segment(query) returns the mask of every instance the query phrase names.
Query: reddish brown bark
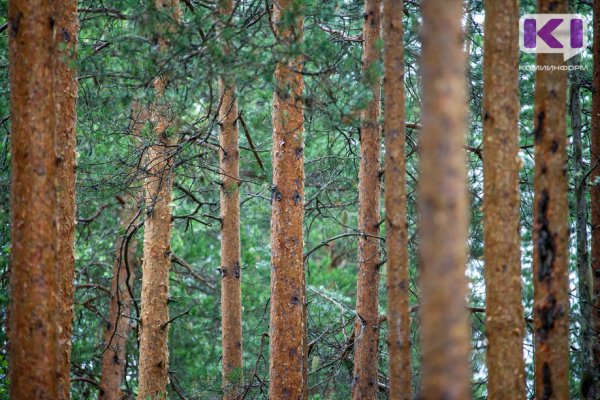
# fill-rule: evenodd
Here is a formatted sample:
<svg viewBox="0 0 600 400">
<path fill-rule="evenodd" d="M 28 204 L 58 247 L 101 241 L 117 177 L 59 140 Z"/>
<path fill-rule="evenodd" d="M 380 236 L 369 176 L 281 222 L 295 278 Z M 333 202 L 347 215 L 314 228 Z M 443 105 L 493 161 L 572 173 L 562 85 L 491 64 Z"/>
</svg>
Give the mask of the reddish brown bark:
<svg viewBox="0 0 600 400">
<path fill-rule="evenodd" d="M 54 60 L 54 86 L 57 116 L 56 121 L 57 132 L 58 176 L 57 184 L 59 213 L 58 218 L 59 231 L 58 242 L 58 260 L 60 268 L 61 327 L 59 337 L 60 342 L 59 383 L 62 400 L 70 398 L 70 365 L 71 339 L 73 327 L 74 265 L 76 205 L 75 200 L 76 148 L 76 115 L 77 83 L 76 70 L 72 64 L 76 62 L 79 25 L 78 21 L 76 0 L 67 0 L 56 3 L 54 32 L 56 44 L 59 54 Z"/>
<path fill-rule="evenodd" d="M 519 130 L 518 126 L 519 112 L 518 59 L 519 55 L 518 38 L 519 0 L 510 0 L 503 2 L 486 2 L 484 46 L 484 100 L 483 121 L 484 143 L 484 220 L 486 303 L 486 333 L 488 341 L 486 357 L 488 372 L 488 399 L 525 399 L 525 382 L 523 352 L 524 321 L 522 299 L 520 240 L 519 149 Z"/>
<path fill-rule="evenodd" d="M 278 41 L 290 51 L 277 63 L 274 76 L 276 84 L 273 103 L 273 179 L 271 237 L 271 299 L 270 322 L 270 376 L 269 399 L 303 399 L 307 392 L 306 318 L 305 311 L 305 275 L 303 257 L 304 175 L 303 106 L 303 76 L 295 71 L 302 71 L 302 55 L 293 53 L 292 47 L 303 38 L 304 13 L 302 2 L 297 0 L 275 0 L 273 6 L 273 19 Z"/>
<path fill-rule="evenodd" d="M 127 246 L 127 236 L 137 214 L 136 210 L 140 205 L 142 193 L 139 193 L 139 199 L 127 194 L 123 201 L 120 219 L 120 231 L 116 243 L 116 255 L 111 283 L 111 298 L 107 326 L 104 337 L 104 352 L 102 356 L 102 370 L 101 374 L 99 398 L 103 400 L 120 400 L 124 397 L 121 388 L 123 382 L 125 370 L 126 344 L 130 329 L 130 320 L 132 300 L 130 290 L 133 286 L 136 271 L 139 266 L 139 260 L 134 257 L 139 243 L 135 237 L 131 237 Z M 134 139 L 140 137 L 142 130 L 149 120 L 148 109 L 136 101 L 132 106 L 132 135 Z"/>
<path fill-rule="evenodd" d="M 408 245 L 406 205 L 405 134 L 404 56 L 402 15 L 404 3 L 394 0 L 384 0 L 383 9 L 383 29 L 385 74 L 384 85 L 385 99 L 384 122 L 385 144 L 385 203 L 387 258 L 388 321 L 389 333 L 388 343 L 389 349 L 389 400 L 410 400 L 412 396 L 412 385 L 409 294 Z"/>
<path fill-rule="evenodd" d="M 10 291 L 11 296 L 9 326 L 10 393 L 12 399 L 60 399 L 58 374 L 56 369 L 59 364 L 59 322 L 57 311 L 59 306 L 60 276 L 57 242 L 59 231 L 56 217 L 58 213 L 56 180 L 58 175 L 56 147 L 57 143 L 56 114 L 53 80 L 53 65 L 57 54 L 53 36 L 54 3 L 46 0 L 10 0 L 9 5 L 8 25 L 10 72 L 11 157 L 12 176 L 11 187 L 11 234 Z"/>
<path fill-rule="evenodd" d="M 378 391 L 378 350 L 379 328 L 378 302 L 380 255 L 379 245 L 380 205 L 381 190 L 380 177 L 380 158 L 381 132 L 379 123 L 381 95 L 381 80 L 377 77 L 373 77 L 375 66 L 381 55 L 376 43 L 381 39 L 381 0 L 365 0 L 362 66 L 372 97 L 367 107 L 361 114 L 361 131 L 359 177 L 359 207 L 358 230 L 365 234 L 358 239 L 358 264 L 356 306 L 357 318 L 355 322 L 355 335 L 354 374 L 352 388 L 353 399 L 375 399 Z"/>
<path fill-rule="evenodd" d="M 242 321 L 241 288 L 240 236 L 239 173 L 239 153 L 237 124 L 238 112 L 235 91 L 235 83 L 232 76 L 222 75 L 219 79 L 219 92 L 221 104 L 219 112 L 220 126 L 220 160 L 221 182 L 220 198 L 221 212 L 221 277 L 222 346 L 223 350 L 222 363 L 222 371 L 224 395 L 225 400 L 240 398 L 242 393 Z M 232 17 L 233 5 L 232 0 L 219 0 L 219 11 L 221 20 L 224 25 L 228 24 Z M 224 50 L 227 55 L 232 55 L 229 43 L 225 43 Z"/>
<path fill-rule="evenodd" d="M 148 165 L 145 185 L 147 214 L 144 225 L 144 250 L 142 276 L 140 339 L 139 382 L 138 399 L 166 399 L 166 388 L 168 381 L 168 289 L 169 283 L 171 224 L 172 214 L 170 206 L 171 201 L 173 164 L 172 155 L 168 148 L 172 140 L 165 135 L 167 124 L 161 115 L 153 115 L 157 140 L 147 151 Z"/>
<path fill-rule="evenodd" d="M 535 108 L 534 112 L 535 158 L 533 255 L 535 348 L 535 370 L 536 396 L 541 399 L 567 399 L 569 395 L 569 329 L 568 230 L 566 131 L 566 87 L 567 71 L 538 70 L 536 74 Z M 538 13 L 568 13 L 568 2 L 565 0 L 538 0 Z M 564 65 L 561 54 L 537 54 L 537 66 L 555 66 Z"/>
<path fill-rule="evenodd" d="M 151 109 L 151 118 L 157 141 L 147 151 L 147 176 L 144 184 L 146 203 L 146 214 L 144 226 L 144 249 L 142 279 L 139 364 L 138 376 L 139 384 L 138 399 L 167 399 L 168 369 L 168 340 L 169 320 L 168 305 L 171 227 L 172 213 L 170 205 L 172 196 L 173 176 L 173 139 L 168 132 L 172 119 L 169 112 L 169 107 L 164 98 L 164 93 L 168 80 L 166 76 L 160 76 L 154 83 L 155 99 Z M 178 0 L 155 0 L 157 11 L 171 14 L 173 23 L 178 23 L 180 13 Z M 163 51 L 169 46 L 165 37 L 160 37 L 159 44 Z M 166 26 L 166 31 L 173 31 L 173 26 Z"/>
<path fill-rule="evenodd" d="M 137 242 L 135 238 L 130 239 L 127 245 L 125 240 L 131 224 L 136 223 L 135 219 L 138 214 L 138 205 L 136 199 L 132 196 L 127 196 L 121 210 L 120 225 L 120 231 L 116 243 L 116 253 L 111 284 L 111 296 L 109 314 L 104 339 L 104 352 L 102 356 L 102 369 L 99 398 L 103 400 L 120 400 L 124 398 L 121 388 L 123 382 L 125 370 L 126 345 L 130 329 L 130 322 L 132 299 L 128 287 L 132 288 L 138 263 L 136 259 Z"/>
<path fill-rule="evenodd" d="M 466 131 L 465 56 L 463 49 L 463 31 L 461 25 L 463 2 L 459 0 L 442 1 L 424 0 L 422 4 L 423 22 L 422 64 L 423 84 L 423 126 L 420 140 L 421 172 L 419 207 L 420 229 L 420 268 L 421 298 L 423 389 L 422 394 L 424 399 L 466 399 L 470 397 L 469 340 L 468 322 L 465 307 L 466 283 L 465 274 L 467 229 L 468 223 L 466 181 L 466 162 L 463 148 Z"/>
<path fill-rule="evenodd" d="M 593 277 L 593 315 L 592 324 L 594 345 L 593 349 L 594 381 L 592 392 L 595 396 L 600 396 L 600 184 L 600 144 L 600 0 L 594 0 L 593 23 L 593 85 L 591 125 L 591 158 L 590 165 L 592 169 L 590 176 L 591 188 L 591 202 L 590 206 L 591 220 L 591 265 Z"/>
</svg>

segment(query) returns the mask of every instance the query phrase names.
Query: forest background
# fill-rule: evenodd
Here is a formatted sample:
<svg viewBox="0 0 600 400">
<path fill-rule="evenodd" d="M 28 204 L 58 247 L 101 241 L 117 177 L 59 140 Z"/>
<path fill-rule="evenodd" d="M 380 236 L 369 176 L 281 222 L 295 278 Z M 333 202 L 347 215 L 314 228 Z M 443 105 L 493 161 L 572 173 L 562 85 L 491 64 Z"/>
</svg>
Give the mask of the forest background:
<svg viewBox="0 0 600 400">
<path fill-rule="evenodd" d="M 174 260 L 170 276 L 170 315 L 179 317 L 170 324 L 170 395 L 194 399 L 219 398 L 221 391 L 219 265 L 219 183 L 216 111 L 218 107 L 217 77 L 224 72 L 236 78 L 240 113 L 242 288 L 245 384 L 250 398 L 265 398 L 268 379 L 268 345 L 270 256 L 272 99 L 274 66 L 282 49 L 274 43 L 270 15 L 273 6 L 266 0 L 240 0 L 235 8 L 233 26 L 218 32 L 214 3 L 202 0 L 181 1 L 182 21 L 170 38 L 169 52 L 161 51 L 154 37 L 154 27 L 164 18 L 148 2 L 81 0 L 78 69 L 79 94 L 77 132 L 77 215 L 75 316 L 71 365 L 73 399 L 91 399 L 97 395 L 116 239 L 124 233 L 119 221 L 124 196 L 138 194 L 142 184 L 136 172 L 145 146 L 152 142 L 152 131 L 142 131 L 138 140 L 132 140 L 132 103 L 152 103 L 152 80 L 167 72 L 171 83 L 165 95 L 178 122 L 172 130 L 181 137 L 177 151 L 173 200 L 174 220 L 171 244 Z M 370 100 L 368 82 L 383 77 L 383 64 L 378 64 L 364 77 L 361 72 L 363 1 L 354 0 L 306 0 L 305 41 L 294 50 L 305 57 L 305 247 L 307 275 L 309 362 L 309 386 L 312 399 L 349 399 L 353 365 L 346 351 L 355 315 L 359 140 L 360 112 Z M 482 130 L 483 1 L 465 1 L 469 119 L 466 145 L 470 207 L 469 256 L 467 267 L 471 331 L 472 398 L 486 398 L 482 204 L 483 193 Z M 417 281 L 416 191 L 419 170 L 417 146 L 420 124 L 419 32 L 421 24 L 418 1 L 405 0 L 404 22 L 409 250 L 412 306 L 420 305 Z M 583 373 L 579 349 L 578 255 L 575 240 L 576 187 L 589 166 L 592 53 L 588 51 L 572 60 L 583 67 L 569 76 L 571 98 L 579 96 L 584 169 L 574 174 L 572 113 L 569 118 L 569 165 L 571 321 L 571 397 L 577 397 Z M 522 167 L 520 175 L 523 297 L 526 318 L 525 355 L 528 393 L 533 394 L 532 302 L 533 100 L 535 72 L 521 67 L 519 74 L 521 100 L 520 137 Z M 0 398 L 7 398 L 6 325 L 8 302 L 10 136 L 8 62 L 7 1 L 0 2 L 0 250 Z M 125 389 L 135 393 L 137 385 L 136 325 L 128 340 Z M 413 390 L 417 393 L 420 380 L 417 312 L 413 312 Z M 387 327 L 383 322 L 379 350 L 380 382 L 387 382 Z M 592 17 L 591 1 L 571 1 L 573 11 Z M 380 314 L 386 314 L 385 265 L 381 271 Z M 225 38 L 235 44 L 235 57 L 227 57 L 222 50 Z M 535 13 L 535 1 L 522 0 L 521 14 Z M 534 65 L 534 55 L 520 53 L 520 66 Z M 133 288 L 139 296 L 140 273 Z M 583 190 L 583 200 L 589 204 L 589 195 Z M 142 229 L 132 238 L 141 241 Z"/>
</svg>

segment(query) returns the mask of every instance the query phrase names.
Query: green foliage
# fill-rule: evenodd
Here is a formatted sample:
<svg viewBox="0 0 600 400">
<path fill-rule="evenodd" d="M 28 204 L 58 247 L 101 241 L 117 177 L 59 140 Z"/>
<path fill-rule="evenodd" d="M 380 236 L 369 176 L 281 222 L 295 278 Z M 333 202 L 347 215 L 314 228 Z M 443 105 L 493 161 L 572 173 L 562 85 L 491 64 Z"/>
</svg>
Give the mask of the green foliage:
<svg viewBox="0 0 600 400">
<path fill-rule="evenodd" d="M 383 63 L 375 63 L 364 76 L 361 71 L 362 0 L 299 0 L 291 11 L 283 14 L 281 26 L 290 26 L 300 9 L 306 14 L 304 42 L 290 47 L 275 41 L 269 16 L 273 13 L 271 2 L 244 0 L 237 3 L 231 26 L 219 30 L 213 3 L 194 0 L 182 3 L 182 22 L 172 31 L 172 16 L 155 11 L 152 1 L 125 0 L 100 4 L 92 0 L 79 0 L 81 25 L 77 66 L 79 75 L 77 196 L 76 291 L 71 377 L 99 380 L 109 296 L 97 287 L 110 287 L 117 237 L 124 234 L 118 224 L 119 206 L 115 196 L 140 194 L 144 155 L 156 139 L 151 124 L 147 124 L 138 137 L 132 137 L 134 99 L 146 107 L 158 101 L 152 85 L 158 76 L 168 76 L 169 84 L 160 104 L 168 106 L 173 118 L 168 134 L 175 139 L 175 185 L 173 200 L 172 252 L 192 266 L 192 272 L 174 262 L 170 277 L 170 316 L 181 316 L 170 325 L 170 398 L 215 399 L 222 397 L 220 364 L 221 344 L 219 280 L 220 250 L 218 145 L 218 75 L 236 82 L 239 108 L 247 133 L 240 119 L 243 339 L 244 363 L 236 377 L 247 387 L 247 399 L 267 399 L 269 358 L 268 351 L 270 267 L 271 157 L 273 73 L 277 61 L 300 55 L 304 57 L 306 205 L 305 210 L 305 249 L 307 253 L 332 237 L 348 234 L 313 252 L 307 260 L 308 327 L 311 399 L 349 399 L 352 380 L 351 334 L 355 317 L 357 194 L 360 130 L 359 115 L 371 98 L 366 86 L 383 76 Z M 475 308 L 485 306 L 482 217 L 483 179 L 481 154 L 482 120 L 483 2 L 470 0 L 466 25 L 470 53 L 468 73 L 470 118 L 466 137 L 471 211 L 468 303 Z M 0 399 L 7 398 L 6 325 L 8 305 L 10 141 L 7 34 L 0 35 L 0 287 Z M 520 69 L 521 109 L 521 187 L 523 296 L 527 319 L 532 318 L 533 288 L 532 274 L 533 130 L 533 100 L 535 73 Z M 405 2 L 406 121 L 420 123 L 419 33 L 421 20 L 416 2 Z M 408 214 L 411 305 L 419 305 L 417 247 L 418 129 L 407 129 Z M 484 313 L 472 313 L 472 343 L 473 399 L 486 398 L 485 337 Z M 134 308 L 130 317 L 134 329 L 128 340 L 124 392 L 137 393 L 137 314 Z M 419 394 L 420 370 L 417 312 L 412 314 L 413 393 Z M 584 148 L 589 149 L 590 84 L 582 88 Z M 75 378 L 72 387 L 73 399 L 96 399 L 97 387 Z M 532 331 L 528 322 L 525 349 L 528 390 L 533 395 Z M 381 383 L 387 380 L 387 325 L 382 323 L 379 359 Z M 572 391 L 575 396 L 581 374 L 576 348 L 572 353 Z M 386 266 L 381 269 L 380 314 L 387 313 Z M 582 81 L 591 82 L 591 54 L 583 54 Z M 522 1 L 522 13 L 535 11 L 535 0 Z M 0 1 L 0 26 L 6 22 L 6 0 Z M 139 304 L 141 270 L 137 270 L 134 290 Z M 521 65 L 534 64 L 534 56 L 521 53 Z M 577 343 L 578 325 L 572 317 L 572 343 Z M 166 39 L 168 51 L 158 45 L 158 33 Z M 575 262 L 572 258 L 571 284 L 576 287 Z M 580 1 L 580 13 L 590 15 L 589 6 Z M 232 45 L 232 53 L 224 52 L 224 42 Z M 134 236 L 141 244 L 143 227 Z M 573 297 L 572 315 L 579 312 Z M 591 160 L 587 149 L 583 159 Z"/>
</svg>

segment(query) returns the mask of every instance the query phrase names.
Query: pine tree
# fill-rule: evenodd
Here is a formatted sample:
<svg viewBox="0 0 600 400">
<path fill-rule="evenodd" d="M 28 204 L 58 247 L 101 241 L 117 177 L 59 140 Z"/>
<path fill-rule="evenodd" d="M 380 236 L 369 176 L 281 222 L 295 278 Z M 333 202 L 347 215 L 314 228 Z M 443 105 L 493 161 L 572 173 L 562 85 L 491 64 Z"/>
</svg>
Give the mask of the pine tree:
<svg viewBox="0 0 600 400">
<path fill-rule="evenodd" d="M 376 43 L 381 40 L 381 0 L 365 0 L 364 11 L 362 68 L 365 82 L 369 87 L 372 97 L 366 109 L 361 114 L 361 128 L 359 182 L 359 208 L 358 231 L 364 234 L 358 238 L 358 263 L 356 305 L 354 371 L 352 393 L 353 399 L 375 399 L 378 391 L 378 367 L 377 362 L 379 331 L 378 297 L 380 260 L 379 239 L 381 186 L 380 181 L 380 158 L 381 132 L 379 124 L 381 95 L 381 82 L 377 74 L 377 64 L 380 59 L 380 52 Z"/>
<path fill-rule="evenodd" d="M 522 301 L 520 238 L 519 149 L 519 111 L 518 60 L 519 56 L 518 39 L 519 0 L 511 0 L 504 2 L 486 2 L 485 17 L 484 52 L 484 100 L 483 121 L 484 143 L 484 248 L 485 262 L 484 271 L 486 287 L 486 334 L 488 341 L 486 357 L 488 372 L 488 398 L 493 399 L 525 399 L 525 378 L 523 353 L 524 319 Z"/>
<path fill-rule="evenodd" d="M 239 399 L 242 367 L 242 321 L 241 288 L 240 231 L 240 218 L 239 189 L 240 184 L 239 171 L 239 152 L 237 122 L 238 114 L 235 83 L 231 76 L 224 74 L 219 77 L 219 89 L 220 107 L 219 111 L 220 133 L 219 139 L 220 145 L 220 161 L 221 183 L 220 193 L 221 215 L 221 265 L 220 269 L 222 278 L 221 287 L 222 341 L 223 354 L 222 363 L 223 386 L 225 392 L 224 399 Z M 230 23 L 233 17 L 233 2 L 229 0 L 219 0 L 218 4 L 221 22 L 224 30 Z M 232 57 L 233 53 L 230 42 L 225 42 L 224 47 L 225 56 Z"/>
<path fill-rule="evenodd" d="M 422 71 L 423 93 L 422 101 L 423 125 L 419 145 L 421 168 L 419 207 L 420 237 L 421 338 L 422 344 L 423 398 L 427 400 L 440 399 L 465 399 L 470 396 L 469 343 L 468 323 L 465 308 L 466 282 L 465 275 L 467 228 L 468 224 L 464 140 L 466 129 L 465 58 L 463 47 L 463 33 L 461 25 L 463 2 L 459 0 L 438 1 L 434 0 L 424 0 L 422 4 L 423 22 L 422 45 Z"/>
<path fill-rule="evenodd" d="M 8 326 L 10 369 L 9 373 L 11 399 L 56 399 L 61 397 L 57 367 L 60 363 L 59 325 L 61 320 L 59 293 L 60 268 L 56 238 L 60 235 L 57 223 L 58 207 L 56 183 L 58 176 L 56 147 L 58 142 L 56 118 L 56 104 L 53 66 L 58 54 L 53 35 L 55 12 L 54 2 L 46 0 L 11 0 L 9 4 L 8 25 L 10 76 L 11 160 L 12 175 L 11 190 L 11 244 L 10 277 L 11 298 Z"/>
<path fill-rule="evenodd" d="M 273 19 L 277 41 L 282 49 L 281 59 L 277 62 L 274 76 L 275 86 L 273 105 L 273 177 L 271 231 L 271 266 L 270 353 L 270 372 L 269 399 L 303 399 L 307 394 L 307 375 L 306 310 L 305 276 L 303 254 L 304 180 L 304 153 L 303 76 L 297 71 L 302 71 L 302 57 L 294 47 L 303 39 L 304 7 L 301 0 L 280 0 L 273 3 Z"/>
<path fill-rule="evenodd" d="M 126 345 L 131 326 L 132 292 L 136 273 L 140 265 L 139 260 L 135 258 L 139 242 L 134 236 L 134 227 L 140 216 L 138 209 L 142 200 L 141 190 L 137 196 L 127 193 L 121 198 L 120 229 L 116 242 L 115 257 L 111 282 L 109 313 L 104 335 L 99 400 L 121 400 L 123 396 L 121 388 L 124 379 L 126 360 Z M 142 131 L 149 120 L 148 109 L 136 101 L 133 105 L 131 114 L 132 124 L 132 137 L 137 138 L 141 137 Z"/>
<path fill-rule="evenodd" d="M 567 76 L 566 71 L 547 69 L 541 69 L 536 72 L 534 120 L 535 160 L 533 238 L 534 248 L 533 257 L 535 349 L 535 371 L 536 393 L 539 398 L 548 399 L 565 399 L 569 397 L 569 292 L 568 269 L 568 216 L 566 162 L 566 88 Z M 568 13 L 568 1 L 538 0 L 538 13 Z M 557 66 L 564 65 L 561 54 L 537 54 L 537 66 Z"/>
<path fill-rule="evenodd" d="M 71 339 L 73 328 L 73 305 L 74 289 L 73 285 L 75 262 L 74 256 L 75 244 L 75 226 L 76 214 L 75 195 L 76 161 L 76 103 L 78 87 L 76 67 L 78 35 L 79 27 L 76 0 L 67 0 L 55 3 L 54 25 L 55 43 L 59 54 L 54 60 L 54 87 L 56 110 L 57 147 L 58 161 L 58 224 L 59 228 L 58 245 L 58 260 L 60 267 L 60 291 L 61 317 L 59 366 L 61 399 L 70 399 L 70 371 Z"/>
<path fill-rule="evenodd" d="M 589 374 L 593 369 L 593 348 L 592 323 L 593 319 L 591 291 L 591 272 L 589 262 L 587 225 L 588 221 L 586 190 L 586 183 L 585 164 L 583 158 L 582 115 L 582 105 L 580 93 L 581 83 L 578 71 L 574 70 L 569 73 L 569 112 L 573 151 L 574 193 L 576 246 L 577 262 L 578 292 L 579 312 L 578 318 L 580 327 L 579 340 L 580 349 L 579 360 L 583 374 Z M 580 65 L 580 56 L 577 55 L 568 61 L 575 67 Z M 595 397 L 584 396 L 585 399 L 592 399 Z"/>
<path fill-rule="evenodd" d="M 116 243 L 116 252 L 111 283 L 111 293 L 109 313 L 104 337 L 99 399 L 104 400 L 120 400 L 124 397 L 121 389 L 124 379 L 126 359 L 126 346 L 131 324 L 131 315 L 132 297 L 130 291 L 133 287 L 136 271 L 140 264 L 136 261 L 137 239 L 128 237 L 131 232 L 131 226 L 136 223 L 139 216 L 137 199 L 128 193 L 122 200 L 122 206 L 120 220 L 120 229 Z"/>
<path fill-rule="evenodd" d="M 147 176 L 144 184 L 146 204 L 146 213 L 144 227 L 144 246 L 142 282 L 139 361 L 138 374 L 139 386 L 138 399 L 166 399 L 167 394 L 166 389 L 168 382 L 168 341 L 169 319 L 168 305 L 169 287 L 171 225 L 172 217 L 171 204 L 173 181 L 173 147 L 174 141 L 169 128 L 172 128 L 172 118 L 169 114 L 169 106 L 165 100 L 164 95 L 168 82 L 168 76 L 162 75 L 157 78 L 154 83 L 155 98 L 150 111 L 156 142 L 147 149 Z M 174 25 L 179 22 L 180 13 L 178 0 L 155 0 L 155 6 L 158 12 L 167 14 L 172 20 L 165 26 L 160 29 L 172 33 Z M 160 32 L 159 45 L 162 51 L 166 51 L 169 45 L 164 32 Z"/>
<path fill-rule="evenodd" d="M 404 52 L 402 16 L 403 12 L 403 3 L 395 0 L 384 0 L 383 9 L 383 28 L 385 77 L 384 81 L 385 105 L 384 113 L 385 155 L 385 203 L 387 258 L 388 323 L 389 331 L 389 398 L 393 400 L 410 400 L 412 396 L 412 386 L 409 291 L 408 244 L 406 193 L 405 140 Z"/>
<path fill-rule="evenodd" d="M 593 331 L 592 335 L 595 339 L 593 350 L 593 366 L 591 396 L 600 396 L 600 342 L 597 338 L 600 338 L 600 184 L 600 139 L 600 89 L 600 65 L 600 0 L 594 0 L 593 7 L 593 87 L 597 89 L 593 91 L 592 98 L 591 129 L 591 156 L 590 165 L 592 169 L 590 174 L 591 190 L 591 204 L 590 208 L 591 220 L 591 263 L 593 282 L 592 327 Z"/>
</svg>

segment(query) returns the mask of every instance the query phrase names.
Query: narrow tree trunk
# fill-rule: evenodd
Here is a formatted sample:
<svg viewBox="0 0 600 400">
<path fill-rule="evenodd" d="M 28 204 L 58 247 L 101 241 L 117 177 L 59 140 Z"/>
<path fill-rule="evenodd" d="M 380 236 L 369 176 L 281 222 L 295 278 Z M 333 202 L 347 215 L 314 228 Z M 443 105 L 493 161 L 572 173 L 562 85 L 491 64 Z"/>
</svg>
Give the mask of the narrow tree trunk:
<svg viewBox="0 0 600 400">
<path fill-rule="evenodd" d="M 277 63 L 274 76 L 275 86 L 273 109 L 273 180 L 271 234 L 271 265 L 270 356 L 270 378 L 269 399 L 300 399 L 305 397 L 307 391 L 306 319 L 305 275 L 303 257 L 304 175 L 303 108 L 303 76 L 296 71 L 302 71 L 302 55 L 296 53 L 294 47 L 302 40 L 304 19 L 302 2 L 298 0 L 275 0 L 273 4 L 273 18 L 278 41 L 285 47 L 287 54 Z"/>
<path fill-rule="evenodd" d="M 152 116 L 158 141 L 147 150 L 148 163 L 146 180 L 144 186 L 146 194 L 146 217 L 144 225 L 144 249 L 142 279 L 139 366 L 139 399 L 166 399 L 166 388 L 168 381 L 168 294 L 170 262 L 170 248 L 172 212 L 170 207 L 173 178 L 173 158 L 168 146 L 172 144 L 171 139 L 166 136 L 165 132 L 168 124 L 160 111 Z"/>
<path fill-rule="evenodd" d="M 12 175 L 11 188 L 11 245 L 10 280 L 11 296 L 9 326 L 10 391 L 12 399 L 56 399 L 61 397 L 59 390 L 59 327 L 60 319 L 56 315 L 59 308 L 60 270 L 56 239 L 59 233 L 57 222 L 58 209 L 56 181 L 58 176 L 56 147 L 57 143 L 56 117 L 53 77 L 54 60 L 58 57 L 53 36 L 54 3 L 47 0 L 10 0 L 9 4 L 8 25 L 10 72 L 11 160 Z"/>
<path fill-rule="evenodd" d="M 231 76 L 223 75 L 219 77 L 219 93 L 221 104 L 219 112 L 220 126 L 220 160 L 221 182 L 220 198 L 221 210 L 221 277 L 222 349 L 223 347 L 222 371 L 224 394 L 224 400 L 240 398 L 242 377 L 242 330 L 240 241 L 239 166 L 239 152 L 237 123 L 238 113 L 234 81 Z M 223 25 L 227 25 L 232 17 L 233 7 L 232 0 L 220 0 L 218 4 L 220 16 Z M 228 42 L 224 46 L 226 54 L 232 56 L 232 50 Z"/>
<path fill-rule="evenodd" d="M 535 111 L 535 157 L 533 257 L 534 288 L 535 366 L 536 396 L 541 399 L 567 399 L 569 395 L 569 330 L 568 233 L 568 214 L 566 164 L 566 71 L 538 70 L 536 74 Z M 538 13 L 568 13 L 567 0 L 538 0 Z M 541 66 L 564 65 L 561 54 L 537 54 L 537 64 Z"/>
<path fill-rule="evenodd" d="M 59 367 L 61 399 L 70 399 L 70 367 L 71 339 L 73 327 L 74 265 L 76 205 L 75 200 L 76 144 L 76 104 L 78 83 L 76 76 L 76 69 L 69 64 L 76 62 L 79 24 L 77 14 L 77 0 L 65 0 L 56 4 L 54 34 L 59 54 L 54 60 L 54 89 L 57 111 L 56 124 L 57 130 L 58 178 L 57 184 L 59 213 L 58 260 L 60 267 L 60 289 L 61 317 Z"/>
<path fill-rule="evenodd" d="M 593 279 L 593 316 L 592 320 L 593 338 L 593 370 L 591 394 L 596 397 L 600 396 L 600 183 L 600 84 L 600 0 L 594 0 L 593 23 L 593 85 L 591 125 L 591 156 L 590 165 L 592 169 L 590 176 L 591 189 L 591 264 Z"/>
<path fill-rule="evenodd" d="M 420 227 L 422 352 L 423 376 L 423 399 L 466 399 L 470 397 L 469 342 L 468 322 L 465 308 L 466 282 L 465 273 L 467 229 L 468 223 L 466 181 L 466 162 L 463 148 L 466 131 L 465 56 L 463 49 L 463 33 L 461 25 L 463 2 L 459 0 L 440 1 L 424 0 L 422 4 L 423 22 L 423 53 L 422 57 L 423 91 L 423 125 L 420 143 L 421 165 L 421 188 L 419 202 Z"/>
<path fill-rule="evenodd" d="M 124 397 L 120 387 L 123 383 L 125 368 L 126 346 L 131 324 L 131 308 L 132 298 L 129 290 L 133 285 L 138 264 L 135 257 L 137 249 L 137 240 L 131 238 L 126 248 L 126 238 L 130 225 L 134 223 L 137 214 L 138 206 L 136 198 L 127 194 L 122 207 L 120 221 L 120 231 L 116 243 L 116 250 L 111 287 L 111 297 L 109 313 L 104 339 L 104 352 L 102 356 L 102 369 L 99 398 L 103 400 L 120 400 Z"/>
<path fill-rule="evenodd" d="M 376 65 L 381 55 L 377 43 L 381 38 L 381 0 L 365 0 L 363 35 L 363 52 L 362 61 L 363 75 L 372 95 L 372 99 L 365 110 L 361 113 L 361 122 L 359 180 L 359 205 L 358 230 L 365 235 L 358 238 L 358 266 L 357 281 L 355 335 L 354 374 L 352 388 L 353 399 L 376 399 L 378 388 L 378 349 L 379 327 L 378 300 L 380 256 L 379 244 L 380 208 L 381 185 L 380 180 L 380 158 L 381 132 L 379 123 L 381 96 L 381 81 L 376 75 Z"/>
<path fill-rule="evenodd" d="M 510 0 L 504 2 L 486 1 L 484 47 L 484 101 L 483 120 L 484 142 L 484 221 L 486 304 L 486 334 L 488 341 L 486 358 L 488 371 L 488 398 L 492 400 L 503 399 L 525 399 L 525 381 L 523 351 L 524 321 L 522 301 L 520 246 L 519 143 L 519 111 L 518 60 L 519 56 L 518 39 L 519 0 Z"/>
<path fill-rule="evenodd" d="M 573 163 L 575 180 L 574 181 L 575 191 L 576 239 L 579 310 L 579 322 L 580 328 L 579 339 L 580 355 L 579 359 L 583 373 L 582 378 L 593 373 L 593 354 L 592 325 L 591 272 L 589 264 L 587 224 L 586 180 L 585 176 L 586 170 L 582 155 L 583 148 L 582 139 L 582 121 L 581 117 L 582 109 L 580 94 L 580 81 L 577 71 L 571 71 L 570 76 L 570 96 L 569 109 L 571 124 L 571 132 L 573 140 Z M 579 65 L 581 56 L 577 55 L 571 61 L 572 65 Z M 584 399 L 593 399 L 596 397 L 590 397 L 591 393 L 581 393 Z"/>
<path fill-rule="evenodd" d="M 111 283 L 111 297 L 107 327 L 104 337 L 104 352 L 102 356 L 102 367 L 99 398 L 103 400 L 120 400 L 124 397 L 121 388 L 124 377 L 126 361 L 126 345 L 131 322 L 128 318 L 131 314 L 132 299 L 130 290 L 133 286 L 136 271 L 140 265 L 135 256 L 138 245 L 138 240 L 132 237 L 126 249 L 126 235 L 134 222 L 134 218 L 137 214 L 135 210 L 140 204 L 142 192 L 138 194 L 137 198 L 127 194 L 122 205 L 120 220 L 121 231 L 116 243 L 116 255 Z M 135 101 L 132 106 L 132 138 L 139 138 L 144 127 L 149 121 L 148 109 Z"/>
<path fill-rule="evenodd" d="M 385 77 L 384 81 L 385 107 L 384 133 L 385 137 L 385 203 L 387 260 L 388 321 L 389 333 L 389 400 L 410 400 L 412 396 L 412 383 L 409 295 L 408 244 L 406 195 L 405 144 L 405 111 L 403 27 L 402 23 L 403 3 L 395 0 L 384 0 L 383 9 L 383 26 Z"/>
<path fill-rule="evenodd" d="M 144 185 L 146 196 L 146 213 L 144 227 L 144 246 L 142 281 L 139 362 L 138 378 L 139 382 L 138 399 L 167 399 L 168 369 L 168 340 L 169 320 L 168 305 L 171 226 L 172 214 L 170 206 L 173 182 L 173 156 L 171 147 L 174 142 L 168 131 L 172 119 L 169 114 L 169 107 L 164 98 L 164 94 L 168 81 L 166 76 L 157 77 L 154 85 L 155 97 L 151 112 L 151 118 L 157 142 L 149 148 L 147 154 L 147 177 Z M 178 0 L 156 0 L 155 4 L 158 11 L 170 13 L 175 24 L 179 19 L 179 7 Z M 162 36 L 159 40 L 160 48 L 165 50 L 169 44 Z"/>
</svg>

